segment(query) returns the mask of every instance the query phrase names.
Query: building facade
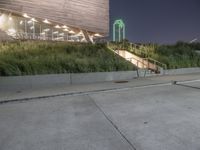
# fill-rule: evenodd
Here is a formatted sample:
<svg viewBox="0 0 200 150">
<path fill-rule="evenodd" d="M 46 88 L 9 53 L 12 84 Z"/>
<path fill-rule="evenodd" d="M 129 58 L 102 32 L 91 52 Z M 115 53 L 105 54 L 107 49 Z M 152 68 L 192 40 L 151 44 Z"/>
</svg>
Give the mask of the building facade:
<svg viewBox="0 0 200 150">
<path fill-rule="evenodd" d="M 0 30 L 4 31 L 10 36 L 17 39 L 32 39 L 41 40 L 82 41 L 92 41 L 96 38 L 106 37 L 109 33 L 109 0 L 0 0 Z"/>
</svg>

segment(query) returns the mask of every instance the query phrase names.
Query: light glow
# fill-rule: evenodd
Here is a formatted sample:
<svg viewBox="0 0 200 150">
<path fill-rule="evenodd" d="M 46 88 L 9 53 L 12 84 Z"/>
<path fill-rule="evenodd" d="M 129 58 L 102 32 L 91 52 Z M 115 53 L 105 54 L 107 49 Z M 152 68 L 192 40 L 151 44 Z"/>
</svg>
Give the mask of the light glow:
<svg viewBox="0 0 200 150">
<path fill-rule="evenodd" d="M 71 30 L 71 31 L 68 32 L 71 34 L 75 34 L 75 32 Z"/>
<path fill-rule="evenodd" d="M 58 25 L 56 25 L 55 28 L 59 29 L 62 28 Z"/>
<path fill-rule="evenodd" d="M 25 12 L 23 15 L 23 17 L 27 18 L 31 18 L 32 17 L 28 16 Z"/>
<path fill-rule="evenodd" d="M 54 31 L 56 32 L 53 32 L 53 34 L 58 34 L 58 31 Z"/>
<path fill-rule="evenodd" d="M 83 34 L 81 30 L 76 36 L 83 36 Z"/>
<path fill-rule="evenodd" d="M 30 24 L 34 21 L 30 20 L 26 23 Z"/>
<path fill-rule="evenodd" d="M 98 33 L 97 33 L 93 35 L 96 37 L 101 37 L 103 36 Z"/>
<path fill-rule="evenodd" d="M 15 37 L 16 35 L 16 30 L 14 28 L 10 28 L 9 30 L 8 28 L 7 34 L 10 36 Z"/>
<path fill-rule="evenodd" d="M 113 41 L 121 42 L 124 38 L 125 40 L 125 24 L 122 19 L 118 19 L 120 20 L 116 20 L 113 25 Z"/>
<path fill-rule="evenodd" d="M 47 32 L 51 30 L 48 28 L 43 30 L 45 32 Z"/>
<path fill-rule="evenodd" d="M 69 30 L 68 29 L 64 29 L 64 31 L 68 32 Z"/>
<path fill-rule="evenodd" d="M 65 29 L 67 28 L 69 28 L 65 25 L 61 27 Z"/>
<path fill-rule="evenodd" d="M 47 24 L 51 24 L 46 18 L 43 22 Z"/>
<path fill-rule="evenodd" d="M 32 18 L 31 21 L 35 22 L 39 22 L 34 18 Z"/>
</svg>

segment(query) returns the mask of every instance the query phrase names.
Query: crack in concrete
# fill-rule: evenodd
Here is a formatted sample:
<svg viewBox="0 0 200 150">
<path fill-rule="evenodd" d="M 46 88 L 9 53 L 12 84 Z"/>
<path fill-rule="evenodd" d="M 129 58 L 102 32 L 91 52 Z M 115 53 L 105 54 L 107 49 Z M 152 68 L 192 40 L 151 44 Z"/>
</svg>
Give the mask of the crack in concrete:
<svg viewBox="0 0 200 150">
<path fill-rule="evenodd" d="M 189 80 L 187 81 L 180 82 L 178 81 L 172 81 L 172 84 L 175 85 L 185 87 L 194 89 L 198 89 L 199 91 L 200 87 L 190 86 L 192 85 L 185 85 L 188 83 L 200 82 L 200 80 Z M 185 84 L 184 85 L 184 83 L 185 83 Z"/>
<path fill-rule="evenodd" d="M 103 115 L 110 123 L 121 136 L 131 147 L 133 150 L 136 150 L 136 148 L 130 141 L 122 132 L 121 130 L 120 132 L 120 130 L 116 124 L 111 120 L 113 119 L 110 119 L 108 115 L 102 110 L 104 109 L 101 109 L 101 108 L 89 94 L 87 94 L 88 97 L 94 104 L 99 110 Z"/>
<path fill-rule="evenodd" d="M 174 85 L 176 85 L 189 88 L 196 89 L 198 89 L 199 91 L 200 87 L 198 87 L 187 85 L 177 83 Z"/>
</svg>

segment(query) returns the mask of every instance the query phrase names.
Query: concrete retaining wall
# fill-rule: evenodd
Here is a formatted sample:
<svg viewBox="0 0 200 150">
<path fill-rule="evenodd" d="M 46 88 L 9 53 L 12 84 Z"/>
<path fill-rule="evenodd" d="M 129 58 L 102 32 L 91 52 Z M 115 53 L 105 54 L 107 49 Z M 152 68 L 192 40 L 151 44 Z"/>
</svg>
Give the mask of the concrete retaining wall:
<svg viewBox="0 0 200 150">
<path fill-rule="evenodd" d="M 187 74 L 200 73 L 200 68 L 196 67 L 198 68 L 186 68 L 176 69 L 166 70 L 162 73 L 165 75 L 176 75 Z"/>
<path fill-rule="evenodd" d="M 9 77 L 0 77 L 0 90 L 19 90 L 35 88 L 46 87 L 61 85 L 82 84 L 92 83 L 103 82 L 113 81 L 126 80 L 130 80 L 134 78 L 137 78 L 139 73 L 139 77 L 144 77 L 144 76 L 140 70 L 137 75 L 137 71 L 123 71 L 121 72 L 112 72 L 92 73 L 71 74 L 47 75 L 43 75 L 29 76 Z M 200 73 L 200 68 L 185 68 L 181 69 L 165 70 L 162 75 L 178 75 L 183 74 Z M 155 76 L 155 74 L 150 74 L 146 74 L 147 77 L 151 76 Z"/>
<path fill-rule="evenodd" d="M 124 72 L 111 72 L 93 73 L 89 73 L 73 74 L 69 74 L 49 75 L 43 75 L 29 76 L 9 77 L 0 77 L 0 90 L 5 90 L 3 89 L 10 90 L 19 90 L 35 88 L 46 87 L 54 86 L 59 85 L 64 85 L 93 83 L 110 81 L 125 80 L 129 80 L 137 77 L 137 72 L 135 71 L 128 71 Z"/>
<path fill-rule="evenodd" d="M 129 80 L 137 77 L 137 72 L 135 71 L 127 71 L 125 72 L 110 72 L 94 73 L 90 73 L 76 74 L 72 74 L 71 77 L 71 83 L 74 84 L 92 83 L 99 82 L 115 81 L 117 80 Z"/>
<path fill-rule="evenodd" d="M 26 76 L 8 77 L 0 77 L 0 90 L 8 89 L 12 90 L 13 89 L 18 89 L 22 90 L 23 89 L 27 89 L 41 87 L 55 86 L 57 85 L 68 84 L 72 83 L 70 81 L 70 74 L 61 74 L 59 75 L 42 75 L 30 76 Z"/>
</svg>

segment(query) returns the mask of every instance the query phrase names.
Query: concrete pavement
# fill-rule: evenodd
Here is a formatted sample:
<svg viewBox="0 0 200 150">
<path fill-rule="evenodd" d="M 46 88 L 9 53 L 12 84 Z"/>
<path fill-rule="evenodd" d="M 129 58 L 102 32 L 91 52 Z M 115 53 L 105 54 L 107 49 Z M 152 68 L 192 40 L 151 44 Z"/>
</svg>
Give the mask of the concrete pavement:
<svg viewBox="0 0 200 150">
<path fill-rule="evenodd" d="M 7 94 L 9 99 L 29 97 L 33 96 L 36 97 L 41 94 L 50 96 L 49 98 L 39 99 L 35 98 L 30 101 L 18 101 L 0 104 L 0 150 L 56 150 L 148 150 L 200 150 L 200 99 L 200 92 L 198 88 L 200 88 L 200 74 L 193 74 L 195 75 L 176 76 L 156 77 L 144 79 L 134 80 L 127 83 L 108 83 L 84 85 L 79 85 L 71 87 L 53 87 L 49 89 L 43 89 L 32 91 L 27 90 L 19 92 L 12 91 L 9 98 L 9 92 L 5 91 L 1 93 L 1 100 L 5 99 Z M 50 97 L 54 94 L 64 93 L 80 92 L 80 95 L 71 95 Z M 186 80 L 196 80 L 181 83 L 181 85 L 170 85 L 171 80 L 185 81 Z"/>
<path fill-rule="evenodd" d="M 145 78 L 134 79 L 129 81 L 130 82 L 120 84 L 118 83 L 112 82 L 108 82 L 91 84 L 71 85 L 63 85 L 51 86 L 47 88 L 42 88 L 44 87 L 39 88 L 35 88 L 20 90 L 20 86 L 18 90 L 10 90 L 4 89 L 0 90 L 0 102 L 3 101 L 8 101 L 18 99 L 24 99 L 36 97 L 43 97 L 57 95 L 67 95 L 79 93 L 83 93 L 93 91 L 99 91 L 112 89 L 116 89 L 141 86 L 156 84 L 171 83 L 172 80 L 181 81 L 195 80 L 200 79 L 200 74 L 198 73 L 196 74 L 181 75 L 167 76 L 160 76 Z"/>
<path fill-rule="evenodd" d="M 199 128 L 200 121 L 200 93 L 199 89 L 174 85 L 166 85 L 164 86 L 147 88 L 143 88 L 117 92 L 113 93 L 99 94 L 92 95 L 92 97 L 95 101 L 102 109 L 106 113 L 109 118 L 112 118 L 112 121 L 127 138 L 134 145 L 137 150 L 200 150 L 200 126 Z M 200 83 L 197 84 L 200 86 Z"/>
</svg>

